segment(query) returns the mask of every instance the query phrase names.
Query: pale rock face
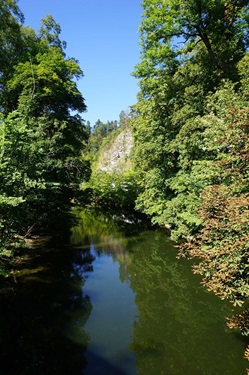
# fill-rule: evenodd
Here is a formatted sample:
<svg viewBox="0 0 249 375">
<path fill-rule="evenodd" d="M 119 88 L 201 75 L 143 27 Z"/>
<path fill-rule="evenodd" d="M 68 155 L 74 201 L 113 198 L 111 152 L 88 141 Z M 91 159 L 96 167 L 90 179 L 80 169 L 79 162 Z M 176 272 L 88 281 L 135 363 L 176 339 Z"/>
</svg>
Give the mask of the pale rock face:
<svg viewBox="0 0 249 375">
<path fill-rule="evenodd" d="M 111 144 L 106 146 L 100 158 L 98 168 L 100 170 L 108 172 L 122 172 L 130 168 L 131 168 L 131 164 L 129 156 L 133 145 L 133 139 L 131 129 L 125 128 L 112 142 Z"/>
</svg>

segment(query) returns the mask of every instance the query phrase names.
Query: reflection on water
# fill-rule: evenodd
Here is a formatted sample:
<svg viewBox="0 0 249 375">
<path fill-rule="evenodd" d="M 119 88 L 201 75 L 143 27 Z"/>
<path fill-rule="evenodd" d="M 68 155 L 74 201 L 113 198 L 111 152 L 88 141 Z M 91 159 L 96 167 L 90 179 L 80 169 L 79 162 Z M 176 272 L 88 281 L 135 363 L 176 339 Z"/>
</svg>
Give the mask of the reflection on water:
<svg viewBox="0 0 249 375">
<path fill-rule="evenodd" d="M 85 328 L 86 332 L 90 335 L 91 339 L 89 342 L 86 357 L 88 364 L 86 371 L 86 375 L 99 374 L 131 374 L 135 374 L 135 354 L 128 348 L 132 341 L 132 325 L 136 317 L 136 307 L 134 301 L 134 294 L 130 288 L 119 280 L 119 262 L 104 251 L 93 247 L 92 250 L 96 255 L 96 259 L 94 263 L 94 271 L 87 280 L 85 286 L 85 293 L 90 296 L 93 308 L 91 315 L 86 323 Z M 109 368 L 101 362 L 96 360 L 96 356 L 105 360 L 106 364 L 114 366 L 114 369 Z"/>
<path fill-rule="evenodd" d="M 30 374 L 80 374 L 87 364 L 83 355 L 90 337 L 81 329 L 90 315 L 92 307 L 88 296 L 82 296 L 82 288 L 86 279 L 85 269 L 88 269 L 93 260 L 88 253 L 77 252 L 73 254 L 62 249 L 51 249 L 46 251 L 36 252 L 36 257 L 32 257 L 29 261 L 23 262 L 22 267 L 16 275 L 16 284 L 10 282 L 1 290 L 0 299 L 0 343 L 1 347 L 0 358 L 1 363 L 0 374 L 9 375 Z M 73 331 L 77 333 L 77 340 L 72 340 Z"/>
<path fill-rule="evenodd" d="M 200 286 L 200 278 L 192 274 L 190 262 L 176 259 L 176 251 L 163 232 L 148 231 L 132 236 L 122 236 L 118 229 L 106 222 L 106 231 L 102 227 L 98 227 L 98 236 L 94 238 L 93 225 L 88 226 L 88 221 L 82 212 L 81 224 L 73 233 L 74 240 L 83 243 L 88 233 L 96 250 L 96 267 L 101 253 L 99 249 L 106 255 L 101 267 L 102 273 L 108 275 L 113 272 L 108 269 L 108 262 L 114 261 L 118 263 L 119 271 L 119 279 L 117 275 L 112 287 L 101 286 L 104 278 L 100 280 L 98 276 L 98 270 L 91 275 L 85 284 L 94 287 L 89 296 L 111 289 L 113 293 L 113 300 L 121 304 L 121 298 L 115 295 L 115 289 L 119 289 L 119 280 L 134 292 L 135 299 L 136 315 L 132 324 L 132 336 L 129 347 L 135 355 L 136 361 L 136 367 L 126 374 L 152 375 L 157 374 L 173 375 L 180 374 L 198 375 L 203 374 L 214 375 L 218 374 L 237 375 L 245 373 L 246 362 L 243 358 L 243 354 L 246 344 L 238 334 L 229 330 L 225 324 L 225 317 L 229 315 L 231 306 L 227 303 L 220 300 Z M 101 328 L 101 315 L 94 320 L 91 316 L 86 325 L 93 319 L 96 325 L 95 329 Z M 94 309 L 104 309 L 98 300 L 94 302 L 91 298 Z M 99 350 L 103 350 L 104 339 L 100 337 Z M 109 310 L 110 319 L 119 309 L 115 306 L 115 311 Z M 120 325 L 127 320 L 120 315 Z M 106 306 L 111 308 L 111 302 L 106 299 Z M 131 302 L 128 309 L 135 309 Z M 96 287 L 92 286 L 95 279 Z M 89 328 L 90 337 L 92 331 Z"/>
<path fill-rule="evenodd" d="M 134 234 L 134 226 L 116 226 L 113 221 L 101 215 L 97 217 L 84 213 L 80 213 L 81 221 L 78 227 L 73 229 L 72 238 L 73 247 L 66 247 L 36 250 L 35 255 L 28 259 L 24 258 L 16 277 L 17 284 L 11 280 L 0 290 L 0 371 L 1 375 L 65 374 L 102 375 L 179 375 L 240 375 L 245 374 L 246 362 L 242 357 L 246 344 L 239 335 L 227 329 L 225 325 L 225 318 L 230 312 L 230 306 L 207 292 L 200 286 L 198 277 L 192 274 L 190 263 L 185 260 L 177 260 L 174 248 L 163 232 L 147 231 Z"/>
<path fill-rule="evenodd" d="M 191 273 L 189 261 L 175 259 L 175 251 L 162 233 L 143 233 L 142 241 L 137 243 L 132 248 L 131 262 L 127 268 L 125 278 L 129 280 L 130 285 L 136 294 L 136 303 L 138 310 L 138 318 L 133 325 L 133 341 L 131 348 L 136 354 L 137 366 L 140 375 L 145 374 L 150 375 L 157 374 L 174 375 L 225 374 L 233 375 L 245 373 L 246 364 L 242 358 L 245 345 L 241 339 L 225 327 L 225 316 L 230 312 L 230 307 L 200 287 L 198 278 Z"/>
</svg>

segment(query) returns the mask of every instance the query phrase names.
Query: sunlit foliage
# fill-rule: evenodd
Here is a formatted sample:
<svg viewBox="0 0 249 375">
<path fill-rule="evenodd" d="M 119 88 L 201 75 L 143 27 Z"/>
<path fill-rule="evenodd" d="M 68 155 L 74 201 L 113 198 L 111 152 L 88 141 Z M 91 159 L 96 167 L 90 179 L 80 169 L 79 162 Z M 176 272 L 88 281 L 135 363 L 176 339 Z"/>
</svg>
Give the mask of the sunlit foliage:
<svg viewBox="0 0 249 375">
<path fill-rule="evenodd" d="M 28 237 L 33 235 L 52 234 L 59 230 L 63 230 L 62 225 L 70 225 L 72 203 L 77 197 L 80 183 L 89 176 L 89 170 L 87 163 L 83 162 L 82 153 L 86 144 L 88 135 L 79 113 L 83 112 L 86 108 L 82 95 L 78 90 L 76 80 L 84 75 L 75 58 L 68 58 L 64 52 L 65 43 L 60 40 L 60 27 L 53 19 L 51 15 L 43 18 L 41 27 L 37 35 L 33 29 L 21 26 L 22 15 L 17 6 L 15 1 L 1 1 L 3 22 L 1 23 L 0 30 L 5 36 L 1 45 L 4 57 L 10 57 L 9 64 L 0 63 L 0 106 L 1 112 L 0 135 L 0 229 L 1 233 L 0 244 L 1 251 L 6 251 L 8 244 L 14 244 L 21 238 Z"/>
</svg>

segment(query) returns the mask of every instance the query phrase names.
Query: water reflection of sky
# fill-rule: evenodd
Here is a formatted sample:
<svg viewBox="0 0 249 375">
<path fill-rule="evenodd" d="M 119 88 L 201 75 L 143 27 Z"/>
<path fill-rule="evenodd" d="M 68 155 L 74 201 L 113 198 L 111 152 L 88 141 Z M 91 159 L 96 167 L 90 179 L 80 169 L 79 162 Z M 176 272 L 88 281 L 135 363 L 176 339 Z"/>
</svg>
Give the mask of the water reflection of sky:
<svg viewBox="0 0 249 375">
<path fill-rule="evenodd" d="M 125 374 L 129 375 L 136 374 L 135 354 L 128 348 L 132 341 L 132 326 L 137 314 L 136 306 L 134 301 L 135 297 L 131 289 L 125 284 L 120 281 L 119 274 L 119 263 L 109 255 L 103 252 L 97 256 L 94 265 L 93 273 L 89 273 L 84 288 L 84 293 L 90 296 L 91 302 L 93 307 L 91 315 L 85 325 L 85 331 L 90 335 L 90 341 L 87 348 L 86 357 L 88 364 L 85 374 Z M 101 372 L 97 372 L 100 367 L 102 368 Z M 106 363 L 103 369 L 103 361 Z"/>
</svg>

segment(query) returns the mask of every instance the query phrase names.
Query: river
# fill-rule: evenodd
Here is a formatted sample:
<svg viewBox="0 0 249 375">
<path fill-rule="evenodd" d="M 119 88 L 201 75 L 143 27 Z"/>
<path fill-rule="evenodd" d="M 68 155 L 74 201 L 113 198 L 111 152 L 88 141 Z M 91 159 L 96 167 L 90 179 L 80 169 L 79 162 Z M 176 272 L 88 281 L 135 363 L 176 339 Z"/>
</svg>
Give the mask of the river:
<svg viewBox="0 0 249 375">
<path fill-rule="evenodd" d="M 200 278 L 192 274 L 190 261 L 183 259 L 176 259 L 176 249 L 163 231 L 147 230 L 137 230 L 132 224 L 121 227 L 100 215 L 96 218 L 82 212 L 80 224 L 72 231 L 71 246 L 60 245 L 38 249 L 26 249 L 18 264 L 15 279 L 11 277 L 1 289 L 0 322 L 0 375 L 7 375 L 71 375 L 227 375 L 242 375 L 246 373 L 247 362 L 242 358 L 246 345 L 242 336 L 226 327 L 226 317 L 231 315 L 231 306 L 205 290 L 200 284 Z"/>
</svg>

